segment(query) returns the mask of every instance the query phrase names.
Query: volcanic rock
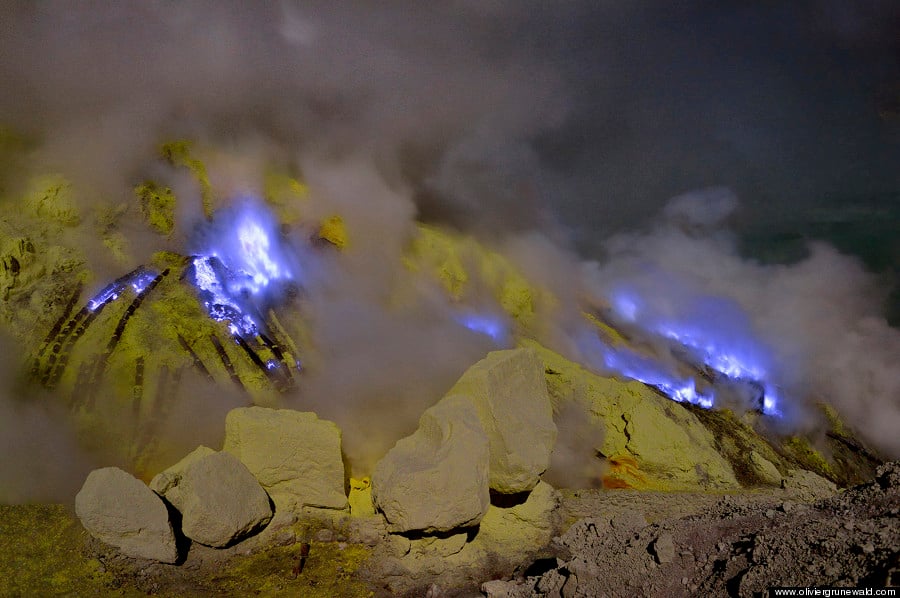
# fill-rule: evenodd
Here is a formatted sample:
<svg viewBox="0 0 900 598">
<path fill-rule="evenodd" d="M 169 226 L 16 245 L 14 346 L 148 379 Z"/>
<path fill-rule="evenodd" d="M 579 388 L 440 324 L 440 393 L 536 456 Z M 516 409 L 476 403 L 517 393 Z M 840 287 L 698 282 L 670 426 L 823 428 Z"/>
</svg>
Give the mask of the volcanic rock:
<svg viewBox="0 0 900 598">
<path fill-rule="evenodd" d="M 422 595 L 417 589 L 429 584 L 437 584 L 442 587 L 457 588 L 467 580 L 475 587 L 483 580 L 499 571 L 512 569 L 540 553 L 559 529 L 557 511 L 559 493 L 548 484 L 541 482 L 526 496 L 505 497 L 504 502 L 524 501 L 506 506 L 490 505 L 479 527 L 454 533 L 412 538 L 391 534 L 389 540 L 376 549 L 376 556 L 369 562 L 366 576 L 383 584 L 395 595 Z"/>
<path fill-rule="evenodd" d="M 876 482 L 884 489 L 896 489 L 900 488 L 900 462 L 888 462 L 878 467 L 876 474 Z"/>
<path fill-rule="evenodd" d="M 448 396 L 426 411 L 419 420 L 419 427 L 415 433 L 399 441 L 376 466 L 372 477 L 373 499 L 376 506 L 383 512 L 391 531 L 398 532 L 417 530 L 428 532 L 445 531 L 478 524 L 487 511 L 489 504 L 489 441 L 471 401 L 464 396 Z"/>
<path fill-rule="evenodd" d="M 492 352 L 465 372 L 448 394 L 467 396 L 476 407 L 479 419 L 490 441 L 490 487 L 500 493 L 516 493 L 530 490 L 538 483 L 540 474 L 548 468 L 557 433 L 543 371 L 543 365 L 536 352 L 527 348 Z"/>
<path fill-rule="evenodd" d="M 189 538 L 202 544 L 217 547 L 225 547 L 249 535 L 272 519 L 268 496 L 248 469 L 232 454 L 224 452 L 213 452 L 206 447 L 200 447 L 189 456 L 165 472 L 156 476 L 150 486 L 167 499 L 182 515 L 182 532 Z"/>
<path fill-rule="evenodd" d="M 553 404 L 559 406 L 575 401 L 585 405 L 594 420 L 604 426 L 604 438 L 600 451 L 612 467 L 603 482 L 609 486 L 665 490 L 691 490 L 732 489 L 740 487 L 729 463 L 717 450 L 714 437 L 696 416 L 680 404 L 663 397 L 641 383 L 633 381 L 625 382 L 596 375 L 532 341 L 524 342 L 534 348 L 545 365 L 547 383 Z"/>
<path fill-rule="evenodd" d="M 178 484 L 188 466 L 205 457 L 215 454 L 217 451 L 205 446 L 201 445 L 179 461 L 154 477 L 150 482 L 149 486 L 153 491 L 162 496 L 166 494 L 170 489 Z"/>
<path fill-rule="evenodd" d="M 831 496 L 838 490 L 835 484 L 813 472 L 806 470 L 790 470 L 787 477 L 782 480 L 782 487 L 801 500 L 810 502 Z"/>
<path fill-rule="evenodd" d="M 675 548 L 672 535 L 669 533 L 663 533 L 652 543 L 652 549 L 658 563 L 663 564 L 672 562 L 675 556 Z"/>
<path fill-rule="evenodd" d="M 250 471 L 269 494 L 278 510 L 295 510 L 303 506 L 343 509 L 348 505 L 344 489 L 344 467 L 341 451 L 341 431 L 333 422 L 319 419 L 315 413 L 290 410 L 278 410 L 260 407 L 236 408 L 227 414 L 224 450 L 236 456 Z"/>
<path fill-rule="evenodd" d="M 559 496 L 556 490 L 547 483 L 541 482 L 530 491 L 523 503 L 504 508 L 492 505 L 482 520 L 477 538 L 477 542 L 512 559 L 522 559 L 545 546 L 550 542 L 556 529 L 557 523 L 554 513 L 559 503 Z"/>
<path fill-rule="evenodd" d="M 774 464 L 760 455 L 757 451 L 751 451 L 749 457 L 749 464 L 752 471 L 759 479 L 768 484 L 776 486 L 780 485 L 782 481 L 782 476 Z"/>
<path fill-rule="evenodd" d="M 492 596 L 520 597 L 565 596 L 570 589 L 575 596 L 725 596 L 764 596 L 768 587 L 787 585 L 889 585 L 896 567 L 896 547 L 900 541 L 900 527 L 896 526 L 900 489 L 882 479 L 899 470 L 895 463 L 880 468 L 880 477 L 809 504 L 780 511 L 777 506 L 785 491 L 774 489 L 720 495 L 693 493 L 683 497 L 692 510 L 672 509 L 681 499 L 670 493 L 638 492 L 597 492 L 598 510 L 633 508 L 637 502 L 657 513 L 658 521 L 627 533 L 613 518 L 595 516 L 580 519 L 551 544 L 551 555 L 558 557 L 556 567 L 525 578 L 482 586 Z M 795 472 L 787 480 L 816 480 Z"/>
<path fill-rule="evenodd" d="M 115 547 L 128 556 L 155 560 L 166 563 L 175 563 L 178 559 L 178 551 L 167 508 L 161 499 L 141 481 L 119 468 L 110 467 L 91 471 L 75 500 L 75 511 L 84 526 L 92 536 Z"/>
</svg>

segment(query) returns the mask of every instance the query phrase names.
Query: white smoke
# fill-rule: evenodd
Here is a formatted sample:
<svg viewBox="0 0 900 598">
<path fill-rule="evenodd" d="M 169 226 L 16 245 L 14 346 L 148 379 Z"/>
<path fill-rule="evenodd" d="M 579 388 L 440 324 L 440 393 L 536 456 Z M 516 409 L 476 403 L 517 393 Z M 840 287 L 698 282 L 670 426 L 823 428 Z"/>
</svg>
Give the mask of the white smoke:
<svg viewBox="0 0 900 598">
<path fill-rule="evenodd" d="M 739 256 L 734 236 L 726 230 L 708 228 L 710 214 L 721 221 L 722 190 L 710 190 L 676 198 L 664 214 L 669 217 L 650 231 L 613 237 L 607 243 L 608 259 L 591 269 L 589 278 L 596 294 L 609 297 L 624 282 L 638 289 L 640 295 L 669 309 L 688 310 L 694 305 L 713 306 L 707 299 L 719 297 L 735 301 L 751 319 L 749 330 L 732 314 L 722 320 L 713 308 L 693 316 L 738 340 L 755 335 L 771 349 L 776 378 L 785 386 L 790 402 L 786 405 L 795 417 L 802 417 L 805 408 L 818 401 L 833 405 L 862 436 L 890 455 L 900 454 L 900 441 L 890 432 L 900 421 L 900 370 L 895 366 L 900 342 L 900 331 L 889 326 L 881 312 L 886 290 L 880 278 L 866 271 L 859 261 L 823 243 L 811 243 L 809 257 L 793 265 L 763 265 Z M 700 214 L 702 221 L 682 219 L 692 213 Z"/>
</svg>

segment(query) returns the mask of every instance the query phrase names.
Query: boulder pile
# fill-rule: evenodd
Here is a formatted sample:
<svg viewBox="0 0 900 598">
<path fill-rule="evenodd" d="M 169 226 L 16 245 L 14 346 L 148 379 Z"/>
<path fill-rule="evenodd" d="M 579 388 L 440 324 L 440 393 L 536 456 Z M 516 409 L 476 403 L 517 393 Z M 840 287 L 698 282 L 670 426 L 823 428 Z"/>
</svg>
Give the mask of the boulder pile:
<svg viewBox="0 0 900 598">
<path fill-rule="evenodd" d="M 371 479 L 346 481 L 338 426 L 311 413 L 259 407 L 233 409 L 227 416 L 223 451 L 202 446 L 154 477 L 148 486 L 121 469 L 109 468 L 92 472 L 78 496 L 77 512 L 88 532 L 129 555 L 171 563 L 180 559 L 175 542 L 180 535 L 203 545 L 220 548 L 232 545 L 263 529 L 277 513 L 294 514 L 322 508 L 341 513 L 351 512 L 358 517 L 382 521 L 374 526 L 391 534 L 414 534 L 431 547 L 418 556 L 447 553 L 447 536 L 461 540 L 451 553 L 458 553 L 468 541 L 470 531 L 482 524 L 485 534 L 501 544 L 517 522 L 535 538 L 527 546 L 535 548 L 549 540 L 551 531 L 545 521 L 555 505 L 555 491 L 539 479 L 549 463 L 557 433 L 541 360 L 532 348 L 493 352 L 466 372 L 444 398 L 422 414 L 417 432 L 399 441 L 376 466 Z M 510 495 L 515 512 L 490 505 L 492 496 Z M 419 553 L 410 545 L 403 555 Z"/>
<path fill-rule="evenodd" d="M 410 592 L 426 579 L 448 585 L 494 574 L 485 567 L 508 570 L 542 551 L 559 531 L 559 493 L 541 478 L 551 463 L 558 432 L 554 417 L 568 404 L 579 404 L 603 434 L 594 450 L 613 465 L 626 464 L 609 479 L 633 487 L 703 490 L 738 486 L 728 462 L 715 451 L 713 438 L 691 412 L 636 385 L 600 378 L 540 346 L 527 344 L 517 349 L 492 352 L 465 372 L 442 399 L 422 414 L 416 432 L 398 441 L 375 466 L 371 478 L 349 479 L 345 475 L 339 427 L 313 413 L 257 407 L 235 409 L 227 415 L 223 451 L 201 447 L 155 477 L 148 487 L 122 470 L 111 468 L 92 472 L 77 499 L 77 513 L 91 534 L 131 556 L 172 563 L 182 558 L 176 547 L 181 536 L 203 545 L 226 548 L 258 532 L 280 515 L 293 522 L 296 516 L 346 518 L 375 552 L 367 573 L 394 593 Z M 770 484 L 784 483 L 779 469 L 760 454 L 753 462 Z M 664 537 L 655 544 L 653 554 L 665 561 L 672 551 Z"/>
<path fill-rule="evenodd" d="M 112 467 L 91 472 L 76 499 L 76 512 L 86 529 L 95 537 L 118 548 L 123 554 L 168 563 L 178 562 L 181 557 L 176 547 L 178 535 L 204 545 L 221 548 L 235 544 L 264 528 L 278 509 L 287 512 L 308 506 L 343 510 L 346 506 L 340 432 L 335 424 L 320 419 L 313 413 L 251 407 L 232 410 L 226 418 L 225 450 L 218 452 L 202 445 L 172 466 L 154 477 L 148 486 L 125 471 Z"/>
<path fill-rule="evenodd" d="M 476 526 L 486 514 L 490 501 L 490 493 L 513 494 L 533 490 L 548 465 L 557 433 L 543 371 L 543 365 L 535 352 L 527 349 L 493 352 L 469 369 L 442 400 L 423 414 L 418 430 L 412 435 L 399 441 L 376 466 L 372 479 L 374 503 L 387 519 L 391 531 L 402 532 L 417 531 L 429 533 Z"/>
<path fill-rule="evenodd" d="M 400 532 L 414 531 L 439 532 L 477 525 L 486 513 L 490 503 L 489 488 L 489 442 L 474 406 L 464 396 L 455 395 L 445 398 L 422 415 L 418 430 L 412 435 L 399 441 L 376 467 L 373 478 L 373 499 L 387 520 L 391 531 Z"/>
<path fill-rule="evenodd" d="M 304 506 L 334 509 L 343 509 L 348 505 L 345 490 L 344 468 L 341 451 L 341 430 L 332 422 L 319 419 L 315 413 L 283 409 L 279 410 L 257 407 L 233 409 L 226 417 L 226 430 L 223 450 L 235 456 L 249 469 L 272 499 L 277 510 L 294 510 Z"/>
</svg>

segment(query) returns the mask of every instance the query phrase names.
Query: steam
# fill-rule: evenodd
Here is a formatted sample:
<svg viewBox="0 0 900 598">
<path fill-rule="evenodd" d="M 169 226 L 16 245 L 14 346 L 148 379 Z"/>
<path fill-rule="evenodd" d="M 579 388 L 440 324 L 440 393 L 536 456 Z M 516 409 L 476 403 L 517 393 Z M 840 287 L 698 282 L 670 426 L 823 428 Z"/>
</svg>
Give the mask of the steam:
<svg viewBox="0 0 900 598">
<path fill-rule="evenodd" d="M 887 290 L 855 259 L 821 243 L 810 244 L 810 257 L 794 265 L 764 265 L 739 257 L 734 237 L 725 231 L 709 227 L 709 214 L 720 214 L 723 205 L 721 189 L 675 198 L 664 213 L 669 216 L 648 232 L 615 236 L 607 242 L 608 258 L 604 263 L 591 265 L 588 278 L 595 294 L 621 301 L 620 311 L 634 314 L 642 326 L 654 327 L 654 318 L 662 315 L 689 328 L 706 329 L 725 342 L 737 343 L 749 361 L 769 371 L 788 397 L 783 406 L 794 426 L 808 426 L 809 408 L 816 400 L 833 404 L 859 433 L 888 454 L 897 454 L 900 444 L 886 429 L 900 421 L 900 373 L 895 365 L 895 352 L 900 346 L 900 331 L 889 327 L 880 311 Z M 634 305 L 638 300 L 649 303 L 643 322 Z M 683 217 L 695 213 L 701 215 L 701 220 Z M 622 289 L 636 293 L 631 297 Z"/>
<path fill-rule="evenodd" d="M 11 504 L 30 501 L 61 501 L 68 502 L 83 482 L 84 477 L 92 468 L 97 457 L 90 454 L 81 447 L 73 431 L 65 424 L 63 408 L 50 397 L 25 397 L 17 392 L 19 386 L 16 382 L 16 364 L 4 359 L 0 364 L 0 375 L 5 387 L 0 395 L 0 436 L 3 440 L 4 449 L 0 455 L 0 504 Z M 4 355 L 11 355 L 16 349 L 4 334 L 0 339 L 0 348 Z"/>
<path fill-rule="evenodd" d="M 516 264 L 534 286 L 552 291 L 558 302 L 535 325 L 540 341 L 603 372 L 611 366 L 584 345 L 583 309 L 633 295 L 641 305 L 631 323 L 621 308 L 619 318 L 654 337 L 663 370 L 673 365 L 672 345 L 659 342 L 663 325 L 703 320 L 702 337 L 746 353 L 783 398 L 777 406 L 792 426 L 809 426 L 808 405 L 819 400 L 833 403 L 866 438 L 891 455 L 900 455 L 896 431 L 900 418 L 900 337 L 879 312 L 886 283 L 828 245 L 811 243 L 809 258 L 792 265 L 765 265 L 742 258 L 731 225 L 805 213 L 830 193 L 895 191 L 896 150 L 873 141 L 882 130 L 875 113 L 848 111 L 841 102 L 800 101 L 804 97 L 831 98 L 848 85 L 853 106 L 867 105 L 862 91 L 877 85 L 894 38 L 883 34 L 887 2 L 860 2 L 845 16 L 837 6 L 756 9 L 759 22 L 794 22 L 797 35 L 768 35 L 769 28 L 711 3 L 579 2 L 544 7 L 542 3 L 458 0 L 438 5 L 307 2 L 260 3 L 218 2 L 116 4 L 81 2 L 75 10 L 44 3 L 7 2 L 0 11 L 0 126 L 13 127 L 30 142 L 23 170 L 0 169 L 0 192 L 8 208 L 33 174 L 59 171 L 73 181 L 83 214 L 126 204 L 116 225 L 129 240 L 129 263 L 114 262 L 92 232 L 73 230 L 67 242 L 84 249 L 99 280 L 113 280 L 161 249 L 235 259 L 213 242 L 242 215 L 242 198 L 260 197 L 268 165 L 303 175 L 316 202 L 287 206 L 311 223 L 339 213 L 351 242 L 341 255 L 302 256 L 309 231 L 295 227 L 281 261 L 291 263 L 289 281 L 304 286 L 304 310 L 321 360 L 311 365 L 290 405 L 339 422 L 353 469 L 362 475 L 485 352 L 510 345 L 513 325 L 490 296 L 455 305 L 408 271 L 400 259 L 420 219 L 476 235 Z M 44 437 L 51 456 L 80 454 L 44 414 L 18 405 L 9 390 L 0 402 L 5 437 L 17 448 Z M 161 165 L 158 144 L 182 137 L 214 150 L 203 156 L 220 212 L 206 223 L 197 186 L 187 173 Z M 175 233 L 165 241 L 142 224 L 132 198 L 133 185 L 149 177 L 171 187 L 179 199 Z M 864 54 L 864 70 L 831 64 L 862 79 L 817 77 L 797 48 L 837 47 L 850 42 L 846 63 Z M 23 467 L 54 460 L 29 449 L 37 458 L 4 465 L 0 483 L 17 491 L 0 500 L 63 495 L 29 485 Z M 216 420 L 205 432 L 213 444 L 223 410 L 239 400 L 217 401 L 199 391 L 184 412 L 185 421 Z M 237 265 L 250 292 L 276 274 L 266 264 L 271 248 L 253 264 Z M 597 474 L 556 462 L 559 482 L 586 483 Z M 561 455 L 591 455 L 591 437 L 580 435 Z M 721 48 L 732 41 L 747 64 L 736 67 Z M 773 59 L 758 50 L 759 38 L 786 50 Z M 672 194 L 711 185 L 727 185 L 673 199 Z M 83 457 L 73 455 L 73 472 L 85 469 Z M 696 30 L 682 31 L 671 23 L 693 23 Z M 785 77 L 783 68 L 797 69 L 804 77 Z M 174 432 L 188 444 L 193 429 Z M 739 391 L 735 402 L 753 408 Z M 817 151 L 787 151 L 797 145 Z"/>
</svg>

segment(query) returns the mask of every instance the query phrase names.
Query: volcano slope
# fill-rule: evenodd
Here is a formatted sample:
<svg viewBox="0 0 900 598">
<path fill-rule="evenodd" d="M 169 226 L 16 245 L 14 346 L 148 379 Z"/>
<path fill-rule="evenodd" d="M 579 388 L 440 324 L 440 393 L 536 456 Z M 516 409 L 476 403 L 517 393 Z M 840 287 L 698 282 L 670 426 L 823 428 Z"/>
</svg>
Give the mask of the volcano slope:
<svg viewBox="0 0 900 598">
<path fill-rule="evenodd" d="M 768 584 L 891 583 L 897 559 L 897 471 L 869 450 L 831 409 L 822 407 L 819 426 L 804 434 L 786 430 L 762 410 L 741 412 L 672 401 L 659 387 L 587 367 L 557 339 L 564 326 L 640 351 L 646 350 L 605 321 L 602 308 L 572 305 L 530 279 L 510 259 L 471 238 L 435 227 L 411 222 L 391 274 L 406 284 L 378 298 L 397 311 L 417 301 L 479 340 L 485 350 L 515 347 L 534 356 L 557 432 L 549 469 L 516 492 L 489 491 L 474 518 L 436 530 L 426 518 L 419 528 L 391 529 L 370 487 L 375 466 L 357 457 L 359 426 L 344 425 L 345 487 L 350 509 L 302 508 L 277 514 L 262 534 L 221 550 L 192 544 L 176 567 L 132 558 L 88 536 L 63 508 L 45 505 L 3 506 L 2 594 L 68 593 L 278 595 L 510 595 L 755 594 Z M 244 295 L 205 297 L 196 256 L 185 251 L 157 250 L 141 266 L 127 232 L 135 219 L 161 247 L 170 247 L 178 198 L 161 184 L 141 183 L 130 201 L 114 209 L 81 214 L 71 184 L 58 177 L 36 178 L 19 202 L 23 209 L 3 215 L 2 319 L 7 333 L 22 346 L 23 398 L 63 406 L 68 422 L 100 466 L 117 464 L 146 482 L 205 441 L 184 431 L 246 404 L 309 409 L 295 394 L 305 375 L 327 375 L 328 361 L 341 356 L 323 352 L 314 316 L 315 289 L 286 287 L 278 304 L 251 310 L 253 326 L 241 327 Z M 333 215 L 297 180 L 284 177 L 261 198 L 282 225 L 276 235 L 303 240 L 303 251 L 336 268 L 368 251 L 365 231 L 353 228 L 352 214 Z M 215 170 L 188 156 L 185 144 L 169 144 L 161 152 L 169 168 L 190 170 L 208 219 L 227 204 L 215 187 Z M 92 269 L 76 238 L 98 237 L 117 273 L 109 283 Z M 428 486 L 419 488 L 426 517 L 430 503 Z M 512 448 L 498 461 L 512 464 L 520 457 Z M 373 461 L 383 459 L 391 443 L 376 449 Z M 221 286 L 239 276 L 220 270 Z M 457 393 L 475 393 L 470 385 L 458 384 Z M 207 443 L 220 446 L 223 431 Z"/>
</svg>

